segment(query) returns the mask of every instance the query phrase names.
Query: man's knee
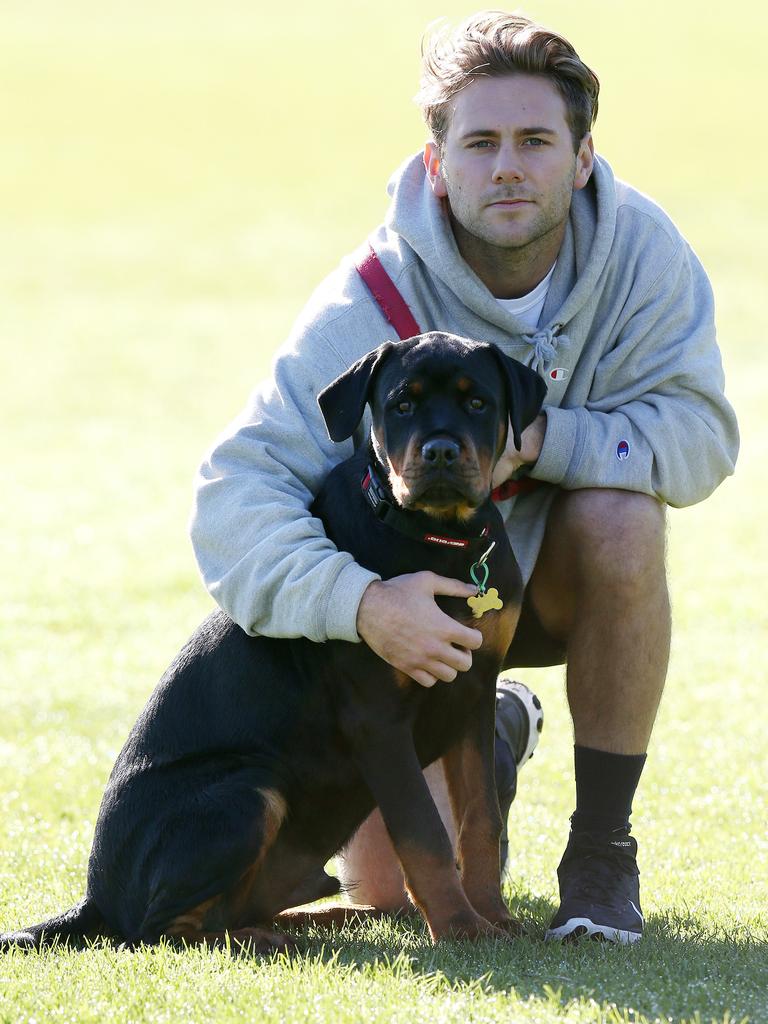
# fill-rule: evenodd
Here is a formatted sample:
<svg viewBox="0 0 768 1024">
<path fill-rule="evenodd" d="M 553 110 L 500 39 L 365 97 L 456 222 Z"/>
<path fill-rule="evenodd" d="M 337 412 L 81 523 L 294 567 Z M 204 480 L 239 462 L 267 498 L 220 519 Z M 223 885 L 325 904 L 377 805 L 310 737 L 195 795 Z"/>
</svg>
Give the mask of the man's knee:
<svg viewBox="0 0 768 1024">
<path fill-rule="evenodd" d="M 599 578 L 632 584 L 649 572 L 664 571 L 666 536 L 665 506 L 650 496 L 635 492 L 606 489 L 589 489 L 563 493 L 558 500 L 548 526 L 556 532 L 558 545 L 568 545 L 571 567 L 579 577 L 588 580 Z"/>
</svg>

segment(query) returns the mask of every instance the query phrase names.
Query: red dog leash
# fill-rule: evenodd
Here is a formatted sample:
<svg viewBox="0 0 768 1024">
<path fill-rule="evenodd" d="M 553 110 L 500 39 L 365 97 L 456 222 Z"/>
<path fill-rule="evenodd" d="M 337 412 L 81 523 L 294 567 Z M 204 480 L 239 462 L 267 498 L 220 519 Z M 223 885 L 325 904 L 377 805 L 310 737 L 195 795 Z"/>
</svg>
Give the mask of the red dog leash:
<svg viewBox="0 0 768 1024">
<path fill-rule="evenodd" d="M 377 254 L 370 245 L 366 244 L 366 251 L 356 263 L 356 269 L 379 306 L 386 319 L 394 328 L 402 341 L 422 333 L 407 304 L 382 265 Z"/>
<path fill-rule="evenodd" d="M 357 271 L 386 318 L 402 341 L 422 333 L 421 329 L 407 304 L 381 263 L 377 254 L 367 242 L 360 252 L 355 264 Z M 492 501 L 499 502 L 520 494 L 528 493 L 539 487 L 539 481 L 525 477 L 518 480 L 507 480 L 491 492 Z"/>
</svg>

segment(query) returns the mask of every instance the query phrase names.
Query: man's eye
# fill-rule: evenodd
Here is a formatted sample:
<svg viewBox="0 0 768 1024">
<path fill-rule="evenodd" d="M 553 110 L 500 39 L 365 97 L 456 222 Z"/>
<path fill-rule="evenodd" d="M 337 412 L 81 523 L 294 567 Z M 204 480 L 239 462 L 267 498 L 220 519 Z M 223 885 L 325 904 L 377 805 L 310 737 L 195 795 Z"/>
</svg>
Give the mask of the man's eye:
<svg viewBox="0 0 768 1024">
<path fill-rule="evenodd" d="M 482 398 L 478 397 L 473 397 L 469 403 L 470 407 L 474 410 L 483 410 L 486 406 L 486 402 Z"/>
<path fill-rule="evenodd" d="M 524 140 L 524 144 L 529 146 L 538 147 L 542 146 L 546 144 L 545 140 L 540 138 L 535 137 L 531 137 Z"/>
</svg>

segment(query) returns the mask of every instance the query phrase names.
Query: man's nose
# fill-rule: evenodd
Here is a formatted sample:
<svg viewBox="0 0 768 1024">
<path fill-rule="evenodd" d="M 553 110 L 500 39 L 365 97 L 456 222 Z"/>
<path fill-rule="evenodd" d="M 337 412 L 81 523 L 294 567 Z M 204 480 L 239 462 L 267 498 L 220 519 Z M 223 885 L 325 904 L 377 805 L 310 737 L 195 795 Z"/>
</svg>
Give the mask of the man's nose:
<svg viewBox="0 0 768 1024">
<path fill-rule="evenodd" d="M 503 144 L 499 147 L 496 160 L 493 169 L 493 181 L 497 184 L 523 180 L 524 174 L 519 152 L 514 145 Z"/>
</svg>

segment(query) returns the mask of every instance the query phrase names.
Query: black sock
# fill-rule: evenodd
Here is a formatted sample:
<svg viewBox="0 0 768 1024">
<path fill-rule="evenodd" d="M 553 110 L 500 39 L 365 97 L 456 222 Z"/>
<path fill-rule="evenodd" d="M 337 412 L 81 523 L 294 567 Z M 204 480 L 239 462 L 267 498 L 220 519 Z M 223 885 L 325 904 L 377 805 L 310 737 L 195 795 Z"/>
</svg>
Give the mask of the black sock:
<svg viewBox="0 0 768 1024">
<path fill-rule="evenodd" d="M 612 753 L 576 745 L 574 751 L 577 804 L 571 822 L 573 831 L 612 831 L 618 829 L 628 830 L 633 798 L 646 760 L 646 755 L 628 755 Z"/>
</svg>

